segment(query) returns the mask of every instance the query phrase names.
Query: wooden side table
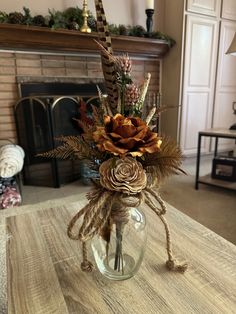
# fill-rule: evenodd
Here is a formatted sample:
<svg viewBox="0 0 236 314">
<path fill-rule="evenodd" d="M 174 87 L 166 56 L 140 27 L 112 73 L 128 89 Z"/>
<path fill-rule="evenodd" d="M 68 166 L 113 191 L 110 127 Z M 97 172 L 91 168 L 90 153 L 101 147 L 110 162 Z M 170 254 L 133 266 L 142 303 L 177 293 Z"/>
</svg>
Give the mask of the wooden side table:
<svg viewBox="0 0 236 314">
<path fill-rule="evenodd" d="M 236 141 L 236 130 L 221 129 L 213 128 L 211 129 L 207 129 L 199 132 L 198 137 L 198 138 L 197 161 L 196 166 L 195 189 L 198 189 L 199 185 L 199 183 L 208 185 L 220 187 L 236 191 L 236 182 L 230 182 L 217 179 L 213 179 L 210 174 L 200 177 L 199 174 L 200 170 L 201 148 L 201 140 L 203 136 L 214 138 L 215 138 L 215 142 L 214 157 L 216 157 L 218 152 L 218 142 L 219 138 L 231 139 L 235 139 Z"/>
</svg>

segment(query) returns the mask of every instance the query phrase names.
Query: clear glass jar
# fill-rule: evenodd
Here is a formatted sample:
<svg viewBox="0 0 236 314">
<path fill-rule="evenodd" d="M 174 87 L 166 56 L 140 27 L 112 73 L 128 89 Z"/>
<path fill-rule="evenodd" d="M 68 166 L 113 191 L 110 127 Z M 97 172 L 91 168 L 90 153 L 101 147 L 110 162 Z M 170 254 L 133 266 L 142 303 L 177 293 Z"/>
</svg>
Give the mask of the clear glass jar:
<svg viewBox="0 0 236 314">
<path fill-rule="evenodd" d="M 100 272 L 106 277 L 113 280 L 125 280 L 135 275 L 139 268 L 142 262 L 146 246 L 147 237 L 146 228 L 146 219 L 144 213 L 139 208 L 127 207 L 122 209 L 125 213 L 125 219 L 123 219 L 122 215 L 115 215 L 111 216 L 111 221 L 109 229 L 111 231 L 109 235 L 110 242 L 105 241 L 104 236 L 98 235 L 93 238 L 91 242 L 92 249 L 96 264 Z"/>
</svg>

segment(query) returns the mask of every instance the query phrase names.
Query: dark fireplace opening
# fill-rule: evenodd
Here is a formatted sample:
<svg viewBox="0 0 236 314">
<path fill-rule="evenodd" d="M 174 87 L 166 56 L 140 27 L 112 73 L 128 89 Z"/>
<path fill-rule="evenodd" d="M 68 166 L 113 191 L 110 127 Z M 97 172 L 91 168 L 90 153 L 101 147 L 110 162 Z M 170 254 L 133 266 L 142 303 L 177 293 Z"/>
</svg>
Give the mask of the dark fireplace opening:
<svg viewBox="0 0 236 314">
<path fill-rule="evenodd" d="M 91 101 L 94 105 L 98 105 L 97 91 L 97 87 L 94 83 L 86 84 L 62 83 L 55 83 L 26 83 L 20 84 L 20 92 L 22 97 L 15 106 L 15 114 L 17 129 L 18 141 L 25 151 L 26 155 L 23 172 L 23 183 L 27 185 L 34 185 L 60 187 L 61 184 L 71 182 L 80 178 L 80 171 L 81 167 L 79 160 L 66 160 L 48 159 L 35 156 L 40 153 L 45 152 L 57 147 L 60 143 L 55 139 L 61 136 L 76 135 L 82 134 L 74 119 L 80 118 L 80 110 L 81 100 L 87 102 Z M 100 89 L 104 92 L 104 88 L 103 84 L 98 84 Z M 88 111 L 91 111 L 91 105 L 87 105 Z"/>
</svg>

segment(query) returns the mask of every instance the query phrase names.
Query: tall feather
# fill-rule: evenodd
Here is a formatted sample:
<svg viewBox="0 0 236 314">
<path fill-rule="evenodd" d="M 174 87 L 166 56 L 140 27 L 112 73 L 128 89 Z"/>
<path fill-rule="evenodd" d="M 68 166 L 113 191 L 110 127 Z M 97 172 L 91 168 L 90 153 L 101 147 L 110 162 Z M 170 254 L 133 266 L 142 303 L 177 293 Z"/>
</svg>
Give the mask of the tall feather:
<svg viewBox="0 0 236 314">
<path fill-rule="evenodd" d="M 116 84 L 116 71 L 114 63 L 108 56 L 104 51 L 101 51 L 101 56 L 102 66 L 108 98 L 108 102 L 110 106 L 112 112 L 114 115 L 117 111 L 117 106 L 119 94 L 117 85 Z M 95 0 L 95 4 L 97 19 L 97 28 L 99 40 L 100 44 L 112 55 L 113 53 L 110 34 L 109 32 L 102 0 Z"/>
</svg>

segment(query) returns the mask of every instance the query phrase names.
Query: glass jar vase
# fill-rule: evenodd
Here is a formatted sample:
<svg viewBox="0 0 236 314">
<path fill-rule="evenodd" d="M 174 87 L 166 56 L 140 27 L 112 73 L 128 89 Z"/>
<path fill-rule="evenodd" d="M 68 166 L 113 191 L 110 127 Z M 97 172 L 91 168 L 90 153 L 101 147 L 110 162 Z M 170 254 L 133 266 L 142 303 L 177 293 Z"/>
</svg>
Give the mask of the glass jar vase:
<svg viewBox="0 0 236 314">
<path fill-rule="evenodd" d="M 91 244 L 93 253 L 97 267 L 102 274 L 106 277 L 113 280 L 125 280 L 135 275 L 139 268 L 142 262 L 145 250 L 147 237 L 146 228 L 146 219 L 144 214 L 139 208 L 131 207 L 124 207 L 121 205 L 116 204 L 112 208 L 112 213 L 109 221 L 99 235 L 97 235 L 92 239 Z"/>
</svg>

